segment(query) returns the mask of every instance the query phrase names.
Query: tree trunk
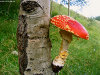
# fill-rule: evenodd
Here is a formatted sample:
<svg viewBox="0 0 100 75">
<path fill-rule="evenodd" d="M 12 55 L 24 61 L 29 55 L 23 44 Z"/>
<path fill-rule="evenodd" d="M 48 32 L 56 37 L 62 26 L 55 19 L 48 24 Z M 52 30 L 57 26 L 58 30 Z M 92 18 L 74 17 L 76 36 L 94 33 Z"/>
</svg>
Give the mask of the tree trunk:
<svg viewBox="0 0 100 75">
<path fill-rule="evenodd" d="M 17 30 L 17 39 L 19 54 L 19 70 L 21 75 L 54 75 L 56 74 L 52 71 L 51 64 L 51 43 L 49 37 L 49 28 L 50 12 L 50 0 L 21 0 L 20 7 L 19 18 L 19 22 Z"/>
<path fill-rule="evenodd" d="M 68 0 L 68 16 L 70 16 L 70 0 Z"/>
</svg>

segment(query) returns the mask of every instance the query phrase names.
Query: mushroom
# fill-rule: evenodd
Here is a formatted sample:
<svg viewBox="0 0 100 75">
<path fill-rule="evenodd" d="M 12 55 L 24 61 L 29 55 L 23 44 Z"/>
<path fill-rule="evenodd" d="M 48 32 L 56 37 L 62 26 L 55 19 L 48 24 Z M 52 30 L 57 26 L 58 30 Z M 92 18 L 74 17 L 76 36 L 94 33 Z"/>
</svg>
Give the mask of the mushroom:
<svg viewBox="0 0 100 75">
<path fill-rule="evenodd" d="M 73 34 L 79 38 L 82 38 L 88 40 L 89 39 L 89 35 L 87 31 L 84 26 L 74 19 L 65 15 L 56 15 L 58 16 L 53 16 L 55 17 L 51 18 L 50 22 L 57 27 L 58 27 L 62 30 L 60 30 L 60 34 L 62 38 L 62 40 L 59 54 L 60 55 L 56 56 L 52 63 L 52 68 L 55 73 L 58 73 L 64 66 L 66 59 L 68 55 L 68 50 L 67 52 L 68 47 L 72 40 L 72 36 Z"/>
</svg>

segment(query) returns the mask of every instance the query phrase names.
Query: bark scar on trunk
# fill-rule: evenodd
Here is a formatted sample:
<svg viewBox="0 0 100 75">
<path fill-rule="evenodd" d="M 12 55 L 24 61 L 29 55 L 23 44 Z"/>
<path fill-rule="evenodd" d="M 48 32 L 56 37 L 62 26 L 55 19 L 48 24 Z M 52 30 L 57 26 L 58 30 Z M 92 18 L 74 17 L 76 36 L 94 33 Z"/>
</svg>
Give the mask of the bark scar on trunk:
<svg viewBox="0 0 100 75">
<path fill-rule="evenodd" d="M 25 70 L 27 67 L 27 62 L 28 64 L 27 57 L 26 50 L 28 39 L 27 33 L 26 30 L 27 32 L 26 28 L 27 30 L 26 16 L 22 15 L 20 15 L 19 18 L 19 22 L 17 30 L 17 40 L 19 53 L 19 61 L 20 71 L 21 75 L 25 75 L 23 74 Z M 23 58 L 24 58 L 24 59 L 23 60 Z"/>
<path fill-rule="evenodd" d="M 30 13 L 34 11 L 39 7 L 43 10 L 43 8 L 35 1 L 23 1 L 21 4 L 22 8 L 25 12 Z"/>
</svg>

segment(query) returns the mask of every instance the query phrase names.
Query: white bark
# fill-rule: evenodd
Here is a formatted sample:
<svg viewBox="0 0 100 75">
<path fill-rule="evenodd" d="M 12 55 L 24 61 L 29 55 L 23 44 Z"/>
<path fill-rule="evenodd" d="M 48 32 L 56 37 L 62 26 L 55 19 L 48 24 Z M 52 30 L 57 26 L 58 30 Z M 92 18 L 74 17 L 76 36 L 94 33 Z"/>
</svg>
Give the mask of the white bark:
<svg viewBox="0 0 100 75">
<path fill-rule="evenodd" d="M 19 61 L 20 71 L 21 75 L 54 75 L 56 74 L 52 71 L 51 64 L 51 43 L 49 37 L 49 28 L 50 12 L 50 0 L 22 0 L 20 6 L 19 18 L 19 22 L 17 30 L 17 39 L 18 43 L 19 57 Z"/>
</svg>

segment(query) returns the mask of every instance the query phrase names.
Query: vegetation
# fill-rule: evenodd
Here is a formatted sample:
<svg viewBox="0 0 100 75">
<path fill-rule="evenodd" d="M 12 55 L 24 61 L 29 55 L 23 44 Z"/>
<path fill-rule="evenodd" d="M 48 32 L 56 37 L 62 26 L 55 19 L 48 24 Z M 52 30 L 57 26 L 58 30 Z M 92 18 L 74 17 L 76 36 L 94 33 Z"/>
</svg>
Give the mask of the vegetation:
<svg viewBox="0 0 100 75">
<path fill-rule="evenodd" d="M 98 16 L 94 18 L 97 20 L 100 21 L 100 16 Z"/>
<path fill-rule="evenodd" d="M 100 22 L 98 21 L 92 20 L 94 19 L 89 19 L 73 11 L 71 11 L 71 17 L 75 18 L 77 20 L 82 24 L 85 26 L 89 33 L 90 38 L 88 39 L 90 40 L 86 40 L 79 38 L 81 39 L 77 40 L 77 37 L 73 36 L 73 41 L 72 41 L 68 50 L 69 50 L 69 55 L 66 62 L 65 66 L 62 71 L 61 71 L 59 75 L 100 75 Z M 10 5 L 9 3 L 1 7 L 0 7 L 0 41 L 0 75 L 19 75 L 18 60 L 18 55 L 16 55 L 12 54 L 13 51 L 17 51 L 16 35 L 16 31 L 18 22 L 18 18 L 19 2 L 17 2 Z M 61 38 L 59 34 L 59 28 L 55 27 L 54 25 L 50 24 L 50 37 L 52 44 L 52 49 L 51 53 L 52 55 L 52 59 L 59 53 L 59 49 L 61 41 Z M 53 3 L 52 12 L 52 16 L 59 15 L 57 14 L 62 14 L 67 15 L 67 8 L 64 7 L 55 3 Z M 8 10 L 5 10 L 9 8 L 9 12 Z M 59 12 L 59 8 L 60 6 L 60 10 Z M 7 6 L 6 7 L 6 8 L 3 7 Z M 0 5 L 1 6 L 1 3 Z"/>
</svg>

